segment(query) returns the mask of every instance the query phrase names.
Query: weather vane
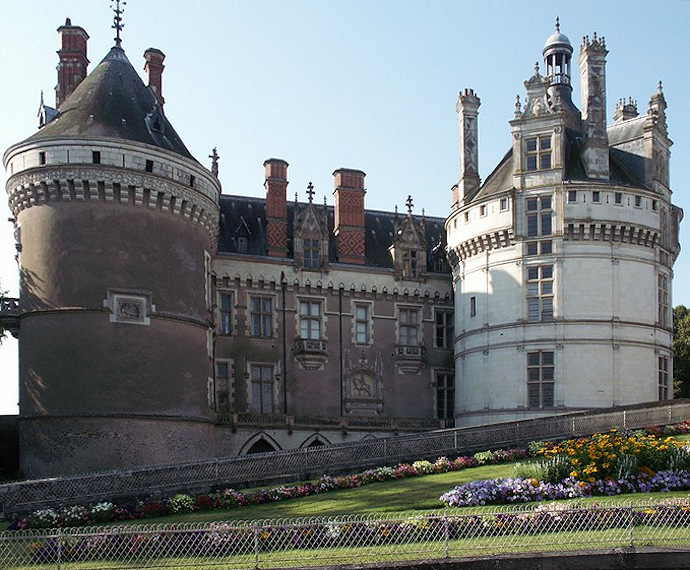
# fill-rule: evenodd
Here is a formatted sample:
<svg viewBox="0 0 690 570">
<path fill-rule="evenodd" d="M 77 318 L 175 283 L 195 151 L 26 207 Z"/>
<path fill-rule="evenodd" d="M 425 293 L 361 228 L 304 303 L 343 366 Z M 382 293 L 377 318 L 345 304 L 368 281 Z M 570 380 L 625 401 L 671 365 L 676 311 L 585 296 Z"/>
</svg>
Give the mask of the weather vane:
<svg viewBox="0 0 690 570">
<path fill-rule="evenodd" d="M 116 30 L 116 37 L 114 38 L 116 46 L 120 47 L 121 43 L 121 39 L 120 34 L 124 27 L 124 23 L 122 21 L 122 15 L 124 12 L 124 7 L 127 3 L 123 0 L 115 0 L 114 4 L 111 4 L 110 8 L 114 11 L 115 15 L 114 15 L 112 28 Z"/>
</svg>

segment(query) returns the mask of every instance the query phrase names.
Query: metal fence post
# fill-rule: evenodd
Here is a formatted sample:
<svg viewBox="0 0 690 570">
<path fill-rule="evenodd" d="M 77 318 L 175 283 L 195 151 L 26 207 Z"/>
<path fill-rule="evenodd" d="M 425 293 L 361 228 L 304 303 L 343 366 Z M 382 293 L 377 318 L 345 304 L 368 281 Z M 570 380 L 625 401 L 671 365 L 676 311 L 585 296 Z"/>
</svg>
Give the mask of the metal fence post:
<svg viewBox="0 0 690 570">
<path fill-rule="evenodd" d="M 445 515 L 444 519 L 445 547 L 445 558 L 449 558 L 449 550 L 450 534 L 449 517 Z"/>
<path fill-rule="evenodd" d="M 258 569 L 259 567 L 259 536 L 260 528 L 255 524 L 253 528 L 254 532 L 254 546 L 255 564 L 255 568 Z"/>
<path fill-rule="evenodd" d="M 632 500 L 629 504 L 629 546 L 632 548 L 634 545 L 634 518 L 633 503 Z"/>
<path fill-rule="evenodd" d="M 59 527 L 56 532 L 57 555 L 57 570 L 61 570 L 61 564 L 62 544 L 62 539 L 61 537 L 62 531 Z"/>
</svg>

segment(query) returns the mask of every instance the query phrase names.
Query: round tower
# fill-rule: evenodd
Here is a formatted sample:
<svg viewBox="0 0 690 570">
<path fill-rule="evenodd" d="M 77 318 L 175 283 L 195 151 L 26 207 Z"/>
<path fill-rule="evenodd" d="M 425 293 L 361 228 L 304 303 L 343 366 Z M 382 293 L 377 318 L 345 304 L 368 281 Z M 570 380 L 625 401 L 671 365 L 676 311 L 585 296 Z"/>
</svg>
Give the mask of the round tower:
<svg viewBox="0 0 690 570">
<path fill-rule="evenodd" d="M 56 117 L 34 135 L 6 150 L 3 161 L 9 175 L 7 189 L 17 231 L 21 310 L 19 340 L 21 470 L 29 477 L 35 477 L 199 459 L 214 455 L 214 437 L 208 385 L 212 373 L 210 319 L 210 262 L 216 239 L 220 182 L 192 157 L 163 112 L 160 84 L 146 87 L 120 47 L 119 30 L 116 44 L 98 66 L 61 101 Z"/>
</svg>

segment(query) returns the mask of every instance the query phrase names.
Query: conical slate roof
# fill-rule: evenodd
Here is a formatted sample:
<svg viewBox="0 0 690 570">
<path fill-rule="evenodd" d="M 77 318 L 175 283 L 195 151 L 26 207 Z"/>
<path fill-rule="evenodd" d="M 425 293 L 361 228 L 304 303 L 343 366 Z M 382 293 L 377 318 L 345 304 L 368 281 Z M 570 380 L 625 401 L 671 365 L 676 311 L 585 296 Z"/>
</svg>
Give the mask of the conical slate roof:
<svg viewBox="0 0 690 570">
<path fill-rule="evenodd" d="M 194 159 L 165 116 L 161 107 L 154 95 L 145 85 L 120 47 L 115 46 L 99 64 L 76 88 L 61 105 L 58 116 L 26 141 L 35 141 L 60 137 L 91 138 L 114 138 L 144 143 L 177 153 L 187 158 Z"/>
</svg>

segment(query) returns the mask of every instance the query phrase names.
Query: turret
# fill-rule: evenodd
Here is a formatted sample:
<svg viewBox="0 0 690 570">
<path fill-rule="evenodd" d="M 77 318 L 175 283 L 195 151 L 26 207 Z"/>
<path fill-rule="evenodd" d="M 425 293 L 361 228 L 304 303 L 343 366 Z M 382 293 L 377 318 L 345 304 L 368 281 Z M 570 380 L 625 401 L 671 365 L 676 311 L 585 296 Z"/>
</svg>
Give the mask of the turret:
<svg viewBox="0 0 690 570">
<path fill-rule="evenodd" d="M 457 190 L 457 198 L 456 202 L 465 200 L 472 196 L 478 189 L 480 185 L 480 180 L 478 166 L 478 114 L 481 101 L 472 89 L 465 89 L 458 97 L 456 108 L 458 114 L 460 133 L 460 178 Z"/>
</svg>

